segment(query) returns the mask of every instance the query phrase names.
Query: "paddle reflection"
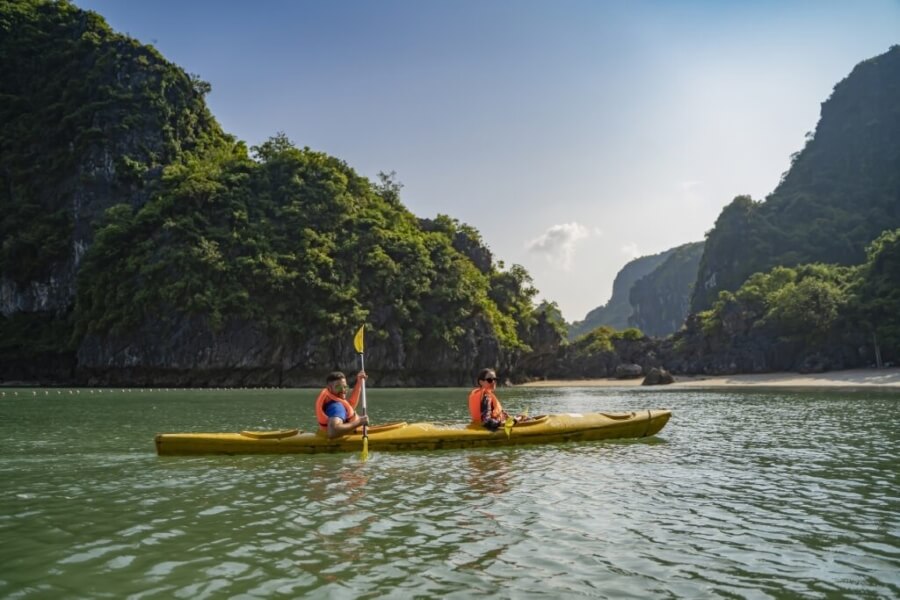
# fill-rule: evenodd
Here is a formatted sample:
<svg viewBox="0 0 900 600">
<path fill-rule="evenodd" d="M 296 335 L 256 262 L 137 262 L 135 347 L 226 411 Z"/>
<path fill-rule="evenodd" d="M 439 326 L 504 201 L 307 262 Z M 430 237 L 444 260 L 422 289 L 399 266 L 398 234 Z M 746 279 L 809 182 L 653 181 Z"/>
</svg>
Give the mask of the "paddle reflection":
<svg viewBox="0 0 900 600">
<path fill-rule="evenodd" d="M 312 502 L 323 502 L 333 505 L 334 501 L 338 500 L 342 503 L 354 503 L 362 499 L 365 495 L 365 487 L 369 477 L 356 465 L 339 467 L 320 465 L 314 465 L 307 482 L 307 495 Z"/>
<path fill-rule="evenodd" d="M 339 478 L 343 484 L 344 492 L 347 496 L 347 502 L 351 503 L 355 503 L 365 497 L 365 486 L 370 478 L 357 467 L 343 469 L 339 473 Z"/>
<path fill-rule="evenodd" d="M 511 456 L 474 452 L 467 455 L 468 469 L 467 482 L 473 490 L 481 494 L 501 495 L 509 491 L 511 486 L 510 482 L 513 469 L 513 464 Z"/>
<path fill-rule="evenodd" d="M 315 541 L 314 548 L 303 554 L 303 561 L 296 564 L 305 570 L 315 563 L 321 579 L 328 582 L 340 582 L 345 570 L 350 568 L 364 548 L 363 540 L 367 529 L 375 517 L 371 515 L 363 517 L 364 511 L 360 511 L 360 502 L 364 501 L 369 476 L 360 470 L 359 462 L 340 464 L 331 463 L 313 466 L 306 484 L 306 502 L 304 512 L 311 511 L 313 515 L 307 524 Z"/>
</svg>

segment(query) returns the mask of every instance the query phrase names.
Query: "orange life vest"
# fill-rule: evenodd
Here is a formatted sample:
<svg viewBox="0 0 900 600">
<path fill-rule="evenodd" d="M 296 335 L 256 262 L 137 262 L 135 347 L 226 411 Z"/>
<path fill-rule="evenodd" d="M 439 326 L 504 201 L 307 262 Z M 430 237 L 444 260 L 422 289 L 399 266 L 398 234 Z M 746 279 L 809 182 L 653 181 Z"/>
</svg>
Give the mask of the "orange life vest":
<svg viewBox="0 0 900 600">
<path fill-rule="evenodd" d="M 327 388 L 323 389 L 316 400 L 315 407 L 316 414 L 319 426 L 327 430 L 329 418 L 324 409 L 326 404 L 330 402 L 338 402 L 343 405 L 347 413 L 347 420 L 351 420 L 355 415 L 354 407 L 358 400 L 359 395 L 358 391 L 359 387 L 358 382 L 353 391 L 349 402 L 343 398 L 334 394 Z"/>
<path fill-rule="evenodd" d="M 470 413 L 472 420 L 480 423 L 482 421 L 481 408 L 482 399 L 485 394 L 489 397 L 491 404 L 491 417 L 495 419 L 501 418 L 503 409 L 499 401 L 492 391 L 481 387 L 471 390 L 468 401 Z"/>
</svg>

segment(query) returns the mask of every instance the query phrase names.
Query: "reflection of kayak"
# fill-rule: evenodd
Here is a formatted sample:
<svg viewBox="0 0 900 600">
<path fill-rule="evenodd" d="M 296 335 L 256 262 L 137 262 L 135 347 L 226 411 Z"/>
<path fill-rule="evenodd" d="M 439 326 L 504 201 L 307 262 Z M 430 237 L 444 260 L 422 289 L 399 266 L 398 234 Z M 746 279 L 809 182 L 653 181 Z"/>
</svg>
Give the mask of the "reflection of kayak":
<svg viewBox="0 0 900 600">
<path fill-rule="evenodd" d="M 644 410 L 639 412 L 615 413 L 560 414 L 535 417 L 515 425 L 508 432 L 501 428 L 493 433 L 476 424 L 451 426 L 428 423 L 397 423 L 368 427 L 368 446 L 370 451 L 390 451 L 497 446 L 644 437 L 657 434 L 672 416 L 670 410 Z M 362 447 L 362 436 L 359 432 L 330 441 L 323 433 L 306 433 L 293 429 L 279 431 L 228 433 L 180 433 L 158 434 L 155 439 L 158 455 L 221 454 L 263 454 L 341 452 L 359 451 Z"/>
</svg>

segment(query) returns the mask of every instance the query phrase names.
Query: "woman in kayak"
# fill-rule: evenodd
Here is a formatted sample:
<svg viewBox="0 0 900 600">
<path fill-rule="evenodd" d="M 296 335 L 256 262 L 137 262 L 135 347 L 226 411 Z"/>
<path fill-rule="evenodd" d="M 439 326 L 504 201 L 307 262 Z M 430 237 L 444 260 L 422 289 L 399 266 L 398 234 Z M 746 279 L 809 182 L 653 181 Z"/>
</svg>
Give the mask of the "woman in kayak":
<svg viewBox="0 0 900 600">
<path fill-rule="evenodd" d="M 495 394 L 497 383 L 495 370 L 486 368 L 480 371 L 477 380 L 478 386 L 470 392 L 468 404 L 471 418 L 475 422 L 479 422 L 486 428 L 492 431 L 496 430 L 511 417 L 503 408 Z M 519 422 L 523 417 L 516 417 L 514 421 Z"/>
<path fill-rule="evenodd" d="M 358 415 L 355 410 L 360 396 L 362 381 L 368 377 L 363 370 L 359 372 L 353 389 L 348 400 L 347 395 L 349 388 L 344 372 L 336 371 L 329 374 L 326 379 L 326 386 L 319 395 L 315 404 L 315 410 L 320 430 L 326 431 L 329 439 L 352 433 L 356 428 L 368 423 L 367 415 Z"/>
</svg>

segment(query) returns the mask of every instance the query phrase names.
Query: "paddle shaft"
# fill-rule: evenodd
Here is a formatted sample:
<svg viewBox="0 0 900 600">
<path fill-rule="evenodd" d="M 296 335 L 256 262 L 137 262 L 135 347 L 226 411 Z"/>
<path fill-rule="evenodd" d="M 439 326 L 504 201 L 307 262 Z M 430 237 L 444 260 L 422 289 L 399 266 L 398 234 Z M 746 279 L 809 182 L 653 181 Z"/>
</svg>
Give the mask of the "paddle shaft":
<svg viewBox="0 0 900 600">
<path fill-rule="evenodd" d="M 364 378 L 362 381 L 361 393 L 362 409 L 362 414 L 367 417 L 366 396 L 366 381 Z M 364 361 L 364 355 L 362 352 L 359 353 L 360 371 L 365 372 Z M 367 424 L 363 424 L 363 437 L 367 439 Z"/>
</svg>

